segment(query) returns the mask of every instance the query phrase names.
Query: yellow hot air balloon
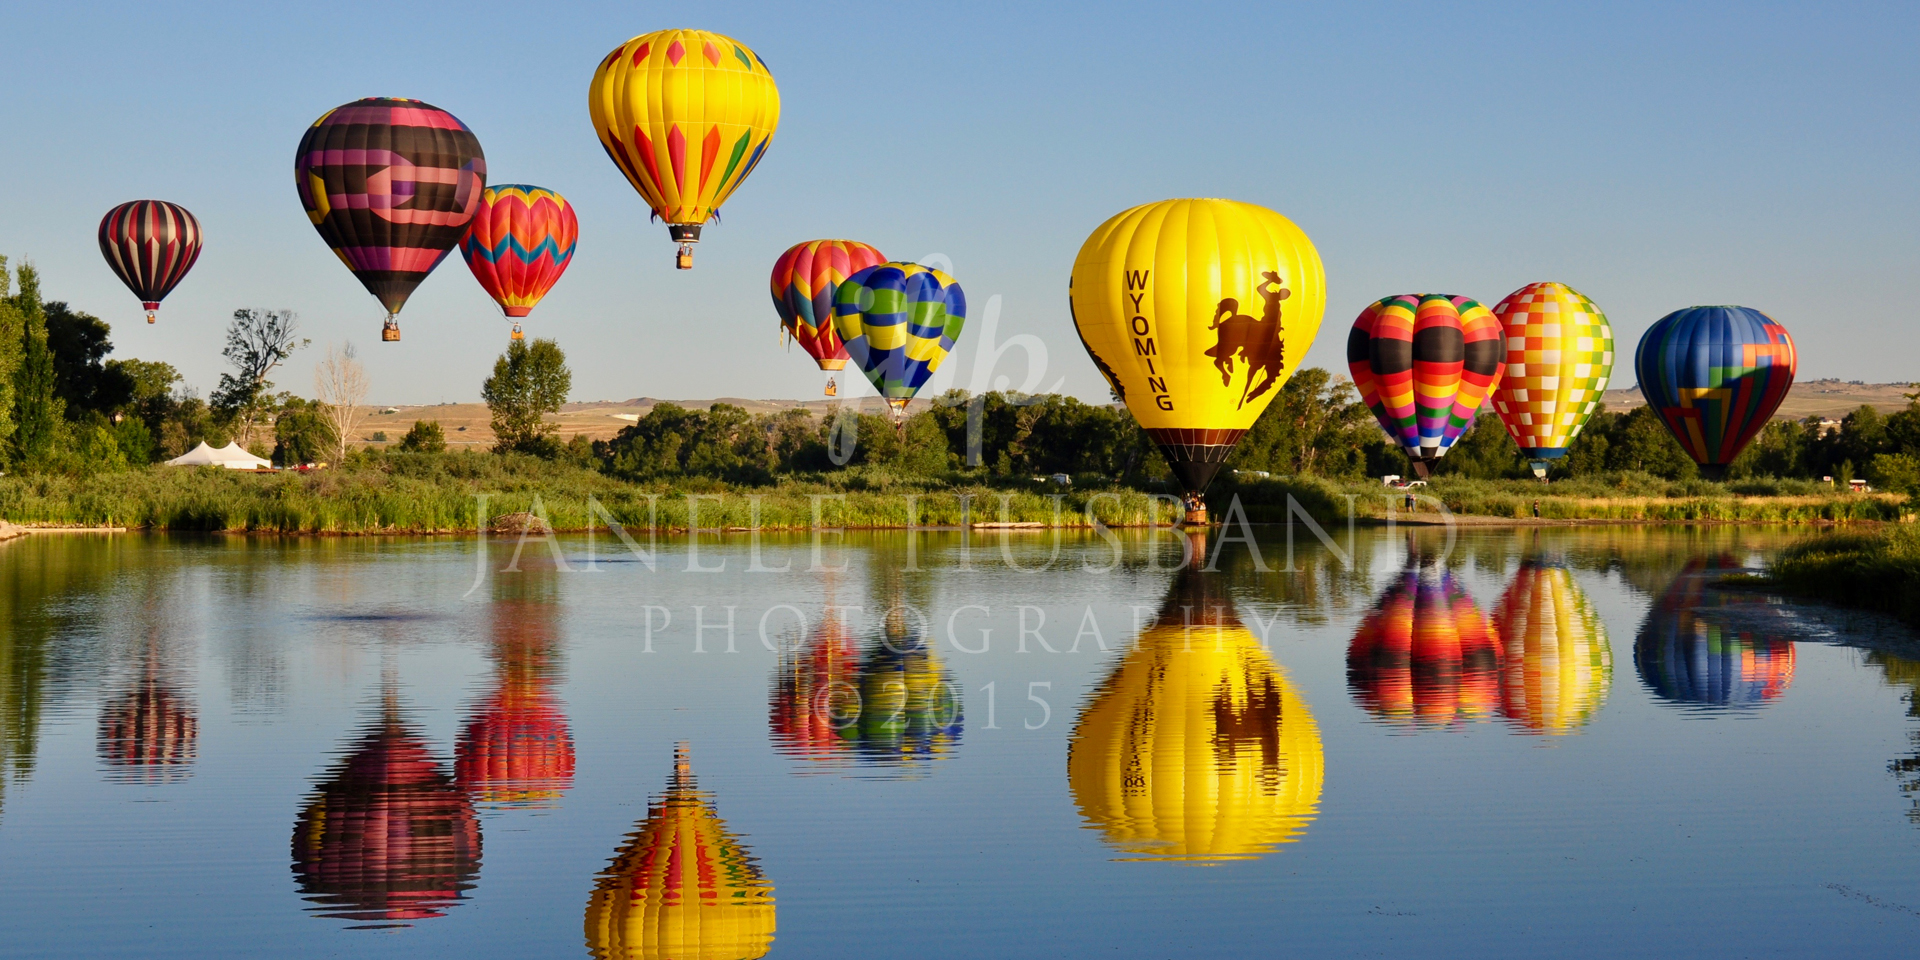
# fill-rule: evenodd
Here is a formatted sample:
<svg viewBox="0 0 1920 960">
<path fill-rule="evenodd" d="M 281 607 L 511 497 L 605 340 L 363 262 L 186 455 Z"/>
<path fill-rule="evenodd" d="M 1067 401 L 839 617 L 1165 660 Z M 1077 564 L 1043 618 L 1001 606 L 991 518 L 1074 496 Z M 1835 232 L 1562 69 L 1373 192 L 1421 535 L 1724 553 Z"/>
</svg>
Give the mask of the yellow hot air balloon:
<svg viewBox="0 0 1920 960">
<path fill-rule="evenodd" d="M 1612 674 L 1611 649 L 1603 621 L 1566 567 L 1527 560 L 1523 564 L 1494 612 L 1494 629 L 1504 646 L 1501 685 L 1502 713 L 1525 731 L 1553 735 L 1571 734 L 1590 722 L 1608 696 Z"/>
<path fill-rule="evenodd" d="M 1301 229 L 1281 215 L 1258 205 L 1219 199 L 1172 199 L 1131 208 L 1104 222 L 1084 243 L 1071 270 L 1070 305 L 1082 343 L 1113 389 L 1160 448 L 1187 493 L 1190 522 L 1205 521 L 1200 495 L 1241 436 L 1248 430 L 1298 366 L 1317 333 L 1325 307 L 1325 275 L 1317 250 Z"/>
<path fill-rule="evenodd" d="M 676 750 L 675 773 L 667 789 L 597 881 L 584 917 L 587 945 L 594 960 L 747 960 L 767 954 L 775 933 L 774 889 L 713 809 L 710 798 L 696 789 L 685 745 Z"/>
<path fill-rule="evenodd" d="M 1069 745 L 1068 784 L 1082 815 L 1124 859 L 1214 861 L 1255 858 L 1299 837 L 1315 815 L 1323 781 L 1323 750 L 1317 727 L 1303 698 L 1253 635 L 1238 620 L 1225 593 L 1208 596 L 1203 573 L 1184 571 L 1153 626 L 1101 685 L 1079 717 Z"/>
<path fill-rule="evenodd" d="M 609 53 L 596 70 L 589 91 L 589 111 L 604 149 L 680 245 L 676 265 L 688 270 L 703 224 L 717 217 L 722 205 L 761 159 L 778 125 L 781 101 L 774 79 L 759 55 L 734 39 L 710 31 L 675 29 L 635 36 Z"/>
</svg>

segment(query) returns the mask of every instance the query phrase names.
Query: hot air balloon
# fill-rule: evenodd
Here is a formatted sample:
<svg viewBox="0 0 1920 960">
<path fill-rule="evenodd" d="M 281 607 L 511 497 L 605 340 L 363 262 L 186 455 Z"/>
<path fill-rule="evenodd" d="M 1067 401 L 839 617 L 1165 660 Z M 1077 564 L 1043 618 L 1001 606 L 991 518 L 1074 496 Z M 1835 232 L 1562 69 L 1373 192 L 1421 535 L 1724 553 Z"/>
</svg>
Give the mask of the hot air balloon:
<svg viewBox="0 0 1920 960">
<path fill-rule="evenodd" d="M 829 616 L 798 651 L 782 649 L 769 699 L 769 731 L 777 752 L 796 759 L 829 762 L 850 757 L 852 745 L 839 734 L 847 725 L 858 721 L 860 699 L 858 681 L 859 651 L 836 618 Z"/>
<path fill-rule="evenodd" d="M 1080 714 L 1070 739 L 1067 771 L 1070 790 L 1085 823 L 1128 860 L 1224 861 L 1254 859 L 1300 837 L 1316 814 L 1323 781 L 1324 755 L 1317 727 L 1305 701 L 1255 637 L 1239 621 L 1229 594 L 1191 566 L 1178 574 L 1157 619 L 1094 692 Z"/>
<path fill-rule="evenodd" d="M 135 683 L 110 697 L 103 705 L 99 721 L 97 743 L 99 756 L 109 769 L 108 778 L 120 782 L 163 783 L 182 780 L 190 776 L 197 753 L 197 718 L 193 703 L 171 685 L 161 673 L 151 665 Z"/>
<path fill-rule="evenodd" d="M 792 336 L 824 372 L 844 369 L 848 354 L 833 321 L 835 297 L 840 284 L 858 271 L 887 262 L 885 256 L 869 245 L 849 240 L 815 240 L 798 243 L 784 252 L 775 263 L 770 280 L 773 302 L 787 336 Z M 837 385 L 829 378 L 825 395 L 835 396 Z"/>
<path fill-rule="evenodd" d="M 1765 425 L 1787 395 L 1796 373 L 1796 352 L 1792 338 L 1780 324 L 1756 309 L 1738 306 L 1696 306 L 1669 313 L 1647 330 L 1637 347 L 1635 365 L 1641 391 L 1686 452 L 1700 465 L 1702 475 L 1715 480 Z"/>
<path fill-rule="evenodd" d="M 1549 460 L 1561 459 L 1597 405 L 1608 384 L 1614 357 L 1613 331 L 1604 313 L 1588 298 L 1562 283 L 1542 282 L 1527 285 L 1504 298 L 1492 310 L 1504 328 L 1506 369 L 1490 401 L 1537 477 L 1545 478 Z"/>
<path fill-rule="evenodd" d="M 504 808 L 550 808 L 573 783 L 576 752 L 563 706 L 551 689 L 559 672 L 559 646 L 554 626 L 554 604 L 516 599 L 496 599 L 492 610 L 494 634 L 490 656 L 495 662 L 495 689 L 468 718 L 455 747 L 455 780 L 476 802 Z"/>
<path fill-rule="evenodd" d="M 192 268 L 202 251 L 202 232 L 198 220 L 185 208 L 167 201 L 141 200 L 118 204 L 103 217 L 98 230 L 98 242 L 108 265 L 141 302 L 151 325 L 161 302 Z"/>
<path fill-rule="evenodd" d="M 1310 239 L 1291 221 L 1264 207 L 1222 199 L 1172 199 L 1135 207 L 1106 220 L 1082 245 L 1071 272 L 1069 302 L 1081 342 L 1112 388 L 1159 447 L 1186 493 L 1189 523 L 1205 523 L 1203 492 L 1237 441 L 1248 430 L 1298 366 L 1316 334 L 1325 308 L 1325 272 Z"/>
<path fill-rule="evenodd" d="M 1524 562 L 1494 611 L 1493 626 L 1504 647 L 1505 661 L 1500 680 L 1502 714 L 1512 723 L 1529 733 L 1560 735 L 1576 732 L 1593 718 L 1608 696 L 1612 675 L 1611 648 L 1603 622 L 1566 566 L 1529 558 Z"/>
<path fill-rule="evenodd" d="M 1769 612 L 1763 598 L 1726 596 L 1726 591 L 1708 591 L 1707 583 L 1727 571 L 1741 569 L 1730 557 L 1696 558 L 1653 605 L 1634 645 L 1635 666 L 1645 684 L 1662 699 L 1704 710 L 1754 708 L 1779 699 L 1793 682 L 1796 660 L 1794 643 L 1786 638 L 1757 632 L 1753 626 Z M 1728 608 L 1744 608 L 1738 612 L 1756 614 L 1730 618 Z"/>
<path fill-rule="evenodd" d="M 1385 298 L 1363 309 L 1350 332 L 1347 353 L 1350 374 L 1359 393 L 1389 436 L 1403 447 L 1419 477 L 1428 477 L 1431 467 L 1473 423 L 1477 409 L 1499 382 L 1506 364 L 1501 322 L 1481 304 L 1466 297 L 1431 294 L 1410 294 Z"/>
<path fill-rule="evenodd" d="M 604 149 L 659 219 L 666 221 L 671 239 L 679 245 L 675 264 L 682 270 L 692 267 L 692 248 L 707 220 L 719 218 L 720 208 L 761 159 L 777 127 L 780 113 L 779 93 L 771 73 L 757 54 L 733 39 L 710 31 L 671 29 L 635 36 L 609 53 L 598 66 L 589 89 L 589 112 Z"/>
<path fill-rule="evenodd" d="M 1485 617 L 1450 571 L 1415 566 L 1402 572 L 1381 596 L 1350 643 L 1348 655 L 1348 681 L 1366 712 L 1381 720 L 1417 727 L 1445 728 L 1492 718 L 1497 708 L 1500 649 Z"/>
<path fill-rule="evenodd" d="M 324 113 L 303 135 L 295 160 L 296 183 L 304 208 L 321 237 L 388 312 L 381 339 L 398 341 L 397 316 L 412 292 L 461 240 L 479 207 L 486 182 L 486 166 L 480 143 L 466 125 L 449 113 L 422 101 L 397 98 L 364 98 Z"/>
<path fill-rule="evenodd" d="M 482 192 L 479 207 L 459 247 L 476 280 L 513 321 L 511 339 L 524 338 L 520 322 L 551 289 L 568 267 L 578 236 L 577 215 L 564 197 L 549 189 L 521 184 L 487 186 Z"/>
<path fill-rule="evenodd" d="M 834 325 L 850 359 L 860 368 L 892 409 L 896 422 L 900 421 L 910 400 L 939 367 L 957 341 L 966 318 L 966 297 L 958 282 L 942 271 L 912 263 L 890 262 L 858 270 L 836 290 Z"/>
<path fill-rule="evenodd" d="M 406 722 L 393 689 L 386 690 L 380 716 L 323 783 L 301 812 L 293 836 L 293 869 L 303 894 L 318 916 L 399 925 L 411 920 L 439 917 L 477 881 L 481 850 L 480 824 L 467 798 L 418 734 Z"/>
<path fill-rule="evenodd" d="M 585 912 L 585 933 L 590 955 L 597 960 L 750 960 L 766 955 L 774 939 L 776 918 L 773 886 L 765 879 L 756 862 L 715 811 L 710 796 L 697 790 L 685 745 L 676 750 L 674 774 L 664 795 L 650 804 L 648 813 L 598 878 Z"/>
</svg>

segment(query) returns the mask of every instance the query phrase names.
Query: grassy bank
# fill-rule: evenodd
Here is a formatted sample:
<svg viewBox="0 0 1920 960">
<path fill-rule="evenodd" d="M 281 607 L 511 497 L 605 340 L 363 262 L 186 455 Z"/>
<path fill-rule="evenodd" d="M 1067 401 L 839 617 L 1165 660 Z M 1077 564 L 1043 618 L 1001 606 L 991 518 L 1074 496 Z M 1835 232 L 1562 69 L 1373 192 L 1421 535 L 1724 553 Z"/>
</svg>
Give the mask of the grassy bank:
<svg viewBox="0 0 1920 960">
<path fill-rule="evenodd" d="M 1841 604 L 1888 612 L 1920 624 L 1920 525 L 1904 524 L 1879 529 L 1828 533 L 1791 546 L 1782 551 L 1769 566 L 1765 580 L 1766 588 Z"/>
<path fill-rule="evenodd" d="M 668 484 L 629 484 L 583 466 L 519 455 L 458 452 L 439 454 L 357 454 L 343 470 L 271 474 L 157 467 L 89 476 L 0 476 L 0 519 L 25 524 L 294 533 L 464 532 L 506 514 L 534 511 L 560 530 L 581 530 L 610 518 L 628 527 L 801 529 L 816 524 L 858 528 L 970 523 L 1086 524 L 1089 508 L 1100 523 L 1117 526 L 1164 522 L 1175 516 L 1170 487 L 1158 492 L 1079 486 L 1065 491 L 1023 479 L 901 477 L 878 468 L 858 467 L 755 487 L 695 479 Z M 1844 522 L 1898 520 L 1901 505 L 1895 498 L 1837 493 L 1808 483 L 1748 481 L 1744 484 L 1672 483 L 1640 474 L 1543 485 L 1531 482 L 1439 479 L 1418 491 L 1420 519 L 1437 520 L 1439 503 L 1455 515 L 1528 521 L 1538 500 L 1542 520 L 1637 522 Z M 1237 481 L 1227 476 L 1208 495 L 1216 518 L 1228 518 L 1236 496 L 1251 522 L 1285 522 L 1302 512 L 1324 524 L 1343 523 L 1350 512 L 1361 520 L 1407 519 L 1402 494 L 1371 483 L 1304 478 Z"/>
</svg>

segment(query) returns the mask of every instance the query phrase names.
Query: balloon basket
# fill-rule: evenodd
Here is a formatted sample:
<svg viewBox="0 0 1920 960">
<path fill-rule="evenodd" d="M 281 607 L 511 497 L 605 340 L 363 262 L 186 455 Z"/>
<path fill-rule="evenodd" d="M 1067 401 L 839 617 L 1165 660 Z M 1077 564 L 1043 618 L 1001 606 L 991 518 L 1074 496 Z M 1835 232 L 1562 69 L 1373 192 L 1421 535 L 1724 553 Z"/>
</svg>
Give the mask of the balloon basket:
<svg viewBox="0 0 1920 960">
<path fill-rule="evenodd" d="M 384 323 L 381 334 L 382 342 L 398 342 L 402 339 L 396 318 L 389 316 Z"/>
<path fill-rule="evenodd" d="M 824 396 L 829 397 L 837 397 L 838 393 L 837 383 L 833 378 L 829 378 L 826 383 L 824 389 Z"/>
<path fill-rule="evenodd" d="M 146 322 L 149 324 L 156 324 L 156 314 L 150 310 L 146 315 Z"/>
<path fill-rule="evenodd" d="M 1203 527 L 1209 525 L 1209 518 L 1207 510 L 1203 507 L 1198 509 L 1187 509 L 1183 517 L 1182 525 L 1188 527 Z"/>
<path fill-rule="evenodd" d="M 510 339 L 514 341 L 519 341 L 524 340 L 524 334 L 521 323 L 514 323 L 511 328 Z"/>
<path fill-rule="evenodd" d="M 676 269 L 685 270 L 691 269 L 693 265 L 693 251 L 690 244 L 682 244 L 678 249 L 675 259 Z"/>
</svg>

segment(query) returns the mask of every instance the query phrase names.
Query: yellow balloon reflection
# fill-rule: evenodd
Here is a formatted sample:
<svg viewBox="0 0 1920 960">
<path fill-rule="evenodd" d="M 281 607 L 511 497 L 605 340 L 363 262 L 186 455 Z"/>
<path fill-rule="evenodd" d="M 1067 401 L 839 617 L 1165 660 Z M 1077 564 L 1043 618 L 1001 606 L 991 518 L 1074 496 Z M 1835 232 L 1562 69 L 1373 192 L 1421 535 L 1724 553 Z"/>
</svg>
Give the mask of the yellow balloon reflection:
<svg viewBox="0 0 1920 960">
<path fill-rule="evenodd" d="M 585 913 L 585 935 L 591 955 L 598 960 L 747 960 L 766 955 L 775 936 L 775 909 L 772 885 L 765 880 L 753 859 L 716 814 L 709 795 L 697 791 L 685 745 L 676 750 L 675 771 L 666 792 L 651 805 L 647 816 L 599 877 Z"/>
<path fill-rule="evenodd" d="M 1304 700 L 1255 637 L 1240 623 L 1225 592 L 1212 592 L 1205 574 L 1190 570 L 1181 573 L 1157 620 L 1095 692 L 1078 719 L 1069 748 L 1068 780 L 1081 814 L 1125 859 L 1215 861 L 1255 858 L 1297 838 L 1314 817 L 1323 782 L 1323 750 L 1317 727 Z"/>
<path fill-rule="evenodd" d="M 1592 720 L 1606 699 L 1612 679 L 1612 650 L 1601 618 L 1566 567 L 1528 559 L 1523 564 L 1493 613 L 1494 628 L 1504 646 L 1501 685 L 1502 713 L 1524 731 L 1549 735 L 1574 733 Z"/>
</svg>

